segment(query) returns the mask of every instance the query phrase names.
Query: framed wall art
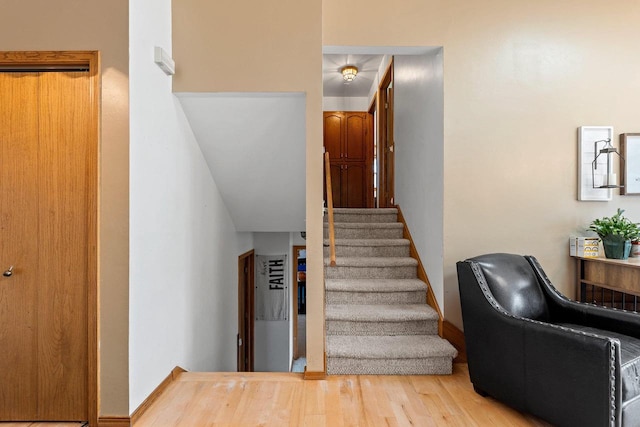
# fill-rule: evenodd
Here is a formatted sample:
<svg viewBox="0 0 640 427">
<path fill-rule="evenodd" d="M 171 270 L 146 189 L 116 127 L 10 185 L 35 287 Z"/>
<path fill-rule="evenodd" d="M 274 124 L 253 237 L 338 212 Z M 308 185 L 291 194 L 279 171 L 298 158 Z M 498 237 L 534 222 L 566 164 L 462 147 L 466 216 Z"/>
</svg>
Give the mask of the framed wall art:
<svg viewBox="0 0 640 427">
<path fill-rule="evenodd" d="M 623 159 L 622 158 L 620 168 L 621 178 L 621 183 L 622 187 L 620 191 L 621 195 L 640 195 L 640 133 L 624 133 L 620 135 L 620 147 Z"/>
<path fill-rule="evenodd" d="M 578 130 L 578 200 L 583 201 L 608 201 L 612 199 L 612 188 L 594 188 L 603 184 L 598 182 L 594 183 L 594 176 L 592 166 L 597 153 L 596 142 L 608 140 L 613 141 L 613 126 L 581 126 Z M 611 163 L 607 165 L 606 155 L 598 157 L 598 168 L 601 170 L 611 170 L 613 165 Z"/>
</svg>

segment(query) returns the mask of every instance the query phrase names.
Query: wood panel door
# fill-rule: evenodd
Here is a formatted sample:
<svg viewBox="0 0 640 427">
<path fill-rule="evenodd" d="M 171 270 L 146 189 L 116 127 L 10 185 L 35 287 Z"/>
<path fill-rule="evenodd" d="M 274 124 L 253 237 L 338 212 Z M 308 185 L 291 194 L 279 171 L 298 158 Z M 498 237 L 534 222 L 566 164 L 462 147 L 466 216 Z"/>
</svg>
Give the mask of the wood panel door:
<svg viewBox="0 0 640 427">
<path fill-rule="evenodd" d="M 254 291 L 255 259 L 254 252 L 255 251 L 251 250 L 239 256 L 238 261 L 238 324 L 237 347 L 237 368 L 238 372 L 254 372 L 254 366 Z"/>
<path fill-rule="evenodd" d="M 330 155 L 334 207 L 350 207 L 354 208 L 373 207 L 374 194 L 373 183 L 373 154 L 374 146 L 371 115 L 367 112 L 324 112 L 324 144 L 325 150 Z"/>
<path fill-rule="evenodd" d="M 342 174 L 341 176 L 342 164 L 335 164 L 331 163 L 331 181 L 332 185 L 333 207 L 343 207 L 342 188 Z M 326 187 L 325 189 L 325 201 L 326 199 Z"/>
<path fill-rule="evenodd" d="M 343 156 L 343 142 L 345 138 L 345 118 L 343 113 L 329 112 L 331 113 L 325 113 L 323 118 L 324 122 L 323 128 L 324 130 L 324 143 L 325 151 L 329 153 L 330 160 L 333 162 L 340 161 Z"/>
<path fill-rule="evenodd" d="M 394 194 L 395 185 L 394 172 L 394 105 L 393 86 L 394 82 L 393 71 L 393 60 L 383 77 L 379 88 L 378 95 L 380 100 L 381 110 L 378 115 L 379 147 L 378 163 L 380 173 L 379 180 L 378 194 L 379 198 L 379 207 L 391 207 L 395 205 Z"/>
<path fill-rule="evenodd" d="M 369 158 L 369 151 L 373 151 L 372 138 L 369 134 L 369 113 L 347 113 L 345 122 L 344 145 L 343 152 L 345 161 L 366 162 Z"/>
<path fill-rule="evenodd" d="M 341 181 L 342 197 L 341 199 L 342 207 L 351 208 L 359 208 L 367 206 L 367 192 L 366 175 L 367 167 L 363 164 L 348 164 L 343 166 L 341 173 Z"/>
<path fill-rule="evenodd" d="M 92 306 L 88 303 L 95 292 L 95 272 L 97 164 L 97 112 L 94 108 L 93 83 L 88 71 L 67 71 L 63 72 L 0 72 L 0 232 L 0 292 L 0 421 L 86 421 L 93 417 L 89 412 L 90 399 L 96 398 L 90 390 L 91 341 L 89 329 Z"/>
</svg>

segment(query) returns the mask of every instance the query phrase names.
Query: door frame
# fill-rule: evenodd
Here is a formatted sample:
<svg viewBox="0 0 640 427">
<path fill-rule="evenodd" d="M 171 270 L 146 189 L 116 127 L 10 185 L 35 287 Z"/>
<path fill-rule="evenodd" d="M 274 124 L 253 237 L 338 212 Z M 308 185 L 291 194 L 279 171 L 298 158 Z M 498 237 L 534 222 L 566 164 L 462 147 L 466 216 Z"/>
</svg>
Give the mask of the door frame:
<svg viewBox="0 0 640 427">
<path fill-rule="evenodd" d="M 378 150 L 379 144 L 378 128 L 377 123 L 378 99 L 377 90 L 374 94 L 368 110 L 370 117 L 371 126 L 370 124 L 371 139 L 373 142 L 372 152 L 373 150 L 373 158 L 370 163 L 373 169 L 371 174 L 372 184 L 372 191 L 370 195 L 371 199 L 370 207 L 375 208 L 379 208 L 380 186 L 380 177 L 379 154 Z"/>
<path fill-rule="evenodd" d="M 255 280 L 255 252 L 253 249 L 246 252 L 238 257 L 238 326 L 237 357 L 237 372 L 254 372 L 254 358 L 255 310 L 254 292 Z M 244 335 L 246 325 L 248 328 L 248 337 Z M 243 351 L 241 353 L 240 339 L 243 339 L 242 347 Z M 249 323 L 245 325 L 245 318 Z"/>
<path fill-rule="evenodd" d="M 88 229 L 87 254 L 88 259 L 87 280 L 87 384 L 88 420 L 91 426 L 98 426 L 98 403 L 99 399 L 98 354 L 99 327 L 98 322 L 98 297 L 99 293 L 98 266 L 99 240 L 98 236 L 99 224 L 98 214 L 99 194 L 99 176 L 98 167 L 100 159 L 99 147 L 100 135 L 100 55 L 98 51 L 5 51 L 0 53 L 0 68 L 9 69 L 13 71 L 46 69 L 61 70 L 71 67 L 87 67 L 90 86 L 90 102 L 91 108 L 90 121 L 85 125 L 91 129 L 87 150 L 88 154 L 93 160 L 87 171 L 89 186 L 88 191 L 88 199 L 87 225 Z"/>
<path fill-rule="evenodd" d="M 378 110 L 378 143 L 379 179 L 380 185 L 378 189 L 379 203 L 379 207 L 391 207 L 395 204 L 394 195 L 394 165 L 393 118 L 394 113 L 393 100 L 394 63 L 393 57 L 380 83 L 378 90 L 378 96 L 380 108 Z M 389 164 L 387 162 L 387 150 L 391 152 Z M 391 142 L 386 138 L 390 130 L 392 137 Z M 388 96 L 387 90 L 390 86 L 392 89 L 391 96 Z"/>
</svg>

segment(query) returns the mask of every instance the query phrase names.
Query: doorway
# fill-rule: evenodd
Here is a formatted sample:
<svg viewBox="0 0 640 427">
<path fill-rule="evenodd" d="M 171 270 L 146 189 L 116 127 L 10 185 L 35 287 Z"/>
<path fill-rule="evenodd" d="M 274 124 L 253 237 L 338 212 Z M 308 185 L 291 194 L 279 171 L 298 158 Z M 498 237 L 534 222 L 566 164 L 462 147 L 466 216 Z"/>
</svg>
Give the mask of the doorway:
<svg viewBox="0 0 640 427">
<path fill-rule="evenodd" d="M 0 421 L 90 421 L 91 425 L 97 425 L 97 192 L 98 187 L 99 57 L 97 52 L 0 52 L 0 214 L 0 349 Z"/>
<path fill-rule="evenodd" d="M 237 348 L 237 372 L 254 372 L 254 366 L 254 288 L 255 266 L 255 258 L 254 249 L 239 256 L 238 261 L 238 325 Z"/>
<path fill-rule="evenodd" d="M 307 301 L 306 296 L 306 246 L 292 246 L 293 260 L 293 269 L 292 273 L 293 293 L 293 353 L 292 372 L 303 372 L 306 365 L 306 305 Z"/>
</svg>

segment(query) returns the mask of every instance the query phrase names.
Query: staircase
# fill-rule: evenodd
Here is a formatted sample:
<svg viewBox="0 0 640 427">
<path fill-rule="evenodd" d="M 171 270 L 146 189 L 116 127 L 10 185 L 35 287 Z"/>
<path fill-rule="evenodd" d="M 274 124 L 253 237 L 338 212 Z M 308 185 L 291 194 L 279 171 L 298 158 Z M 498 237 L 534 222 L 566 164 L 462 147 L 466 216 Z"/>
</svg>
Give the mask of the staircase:
<svg viewBox="0 0 640 427">
<path fill-rule="evenodd" d="M 334 212 L 337 262 L 335 267 L 329 267 L 328 226 L 325 222 L 325 282 L 326 308 L 325 313 L 327 341 L 327 374 L 382 374 L 399 375 L 450 374 L 452 370 L 452 361 L 457 352 L 451 344 L 438 336 L 438 313 L 426 303 L 427 285 L 417 278 L 417 260 L 410 257 L 410 242 L 403 238 L 403 224 L 397 221 L 397 209 L 351 209 L 335 208 Z"/>
</svg>

